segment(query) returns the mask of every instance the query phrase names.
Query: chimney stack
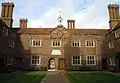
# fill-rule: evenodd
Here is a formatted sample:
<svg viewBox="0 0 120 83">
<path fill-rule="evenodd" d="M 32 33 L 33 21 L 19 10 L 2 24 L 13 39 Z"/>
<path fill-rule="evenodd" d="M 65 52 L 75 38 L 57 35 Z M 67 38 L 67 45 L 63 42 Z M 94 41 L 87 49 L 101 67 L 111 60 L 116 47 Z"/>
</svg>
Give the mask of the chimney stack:
<svg viewBox="0 0 120 83">
<path fill-rule="evenodd" d="M 118 23 L 119 20 L 120 22 L 119 11 L 119 5 L 115 4 L 109 4 L 108 6 L 109 16 L 109 20 L 110 18 L 109 23 L 110 29 L 114 29 L 116 24 Z"/>
<path fill-rule="evenodd" d="M 75 28 L 75 20 L 67 20 L 68 26 L 69 31 L 70 30 L 74 30 Z"/>
<path fill-rule="evenodd" d="M 3 3 L 2 4 L 2 8 L 1 15 L 1 19 L 9 26 L 7 27 L 12 27 L 12 23 L 13 21 L 12 16 L 13 18 L 13 13 L 14 3 L 13 2 L 9 3 L 10 2 L 5 2 Z"/>
<path fill-rule="evenodd" d="M 27 24 L 28 20 L 23 18 L 22 17 L 19 21 L 20 24 L 19 25 L 20 28 L 27 28 Z"/>
</svg>

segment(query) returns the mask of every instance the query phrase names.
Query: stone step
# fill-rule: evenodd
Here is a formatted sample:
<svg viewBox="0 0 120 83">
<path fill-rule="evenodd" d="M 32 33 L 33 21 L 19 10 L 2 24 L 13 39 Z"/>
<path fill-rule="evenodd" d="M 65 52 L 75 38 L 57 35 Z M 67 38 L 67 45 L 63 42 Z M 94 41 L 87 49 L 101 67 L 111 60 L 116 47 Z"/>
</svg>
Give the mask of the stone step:
<svg viewBox="0 0 120 83">
<path fill-rule="evenodd" d="M 48 69 L 48 71 L 59 71 L 56 69 Z"/>
</svg>

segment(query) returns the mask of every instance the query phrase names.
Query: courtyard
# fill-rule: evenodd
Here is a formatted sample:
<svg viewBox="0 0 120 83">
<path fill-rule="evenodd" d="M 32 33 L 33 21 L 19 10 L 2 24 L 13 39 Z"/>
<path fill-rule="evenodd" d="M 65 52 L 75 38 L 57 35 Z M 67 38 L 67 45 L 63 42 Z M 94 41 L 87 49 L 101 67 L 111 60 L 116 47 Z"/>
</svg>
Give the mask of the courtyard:
<svg viewBox="0 0 120 83">
<path fill-rule="evenodd" d="M 63 81 L 65 80 L 64 78 L 66 78 L 69 82 L 70 83 L 120 83 L 120 76 L 110 75 L 112 74 L 105 74 L 107 73 L 92 71 L 94 72 L 86 71 L 71 71 L 69 72 L 68 70 L 67 74 L 63 75 L 65 74 L 59 72 L 55 73 L 56 72 L 50 72 L 36 71 L 27 72 L 19 71 L 20 72 L 16 72 L 10 73 L 0 74 L 0 83 L 54 83 L 52 82 L 56 83 L 60 83 L 58 82 L 61 81 L 63 82 L 61 83 L 65 83 Z M 43 79 L 45 79 L 46 81 L 44 81 L 42 82 Z M 49 75 L 46 74 L 50 73 L 49 74 Z M 47 80 L 50 79 L 49 80 L 48 82 Z M 62 80 L 63 78 L 64 80 Z M 62 79 L 61 78 L 62 76 Z M 51 80 L 53 81 L 50 81 Z"/>
<path fill-rule="evenodd" d="M 45 75 L 45 73 L 44 72 L 34 71 L 32 72 L 17 72 L 2 74 L 0 76 L 0 83 L 40 83 L 40 82 L 43 78 Z"/>
<path fill-rule="evenodd" d="M 120 76 L 116 76 L 114 75 L 108 74 L 101 72 L 68 72 L 68 78 L 70 82 L 71 83 L 120 83 Z"/>
</svg>

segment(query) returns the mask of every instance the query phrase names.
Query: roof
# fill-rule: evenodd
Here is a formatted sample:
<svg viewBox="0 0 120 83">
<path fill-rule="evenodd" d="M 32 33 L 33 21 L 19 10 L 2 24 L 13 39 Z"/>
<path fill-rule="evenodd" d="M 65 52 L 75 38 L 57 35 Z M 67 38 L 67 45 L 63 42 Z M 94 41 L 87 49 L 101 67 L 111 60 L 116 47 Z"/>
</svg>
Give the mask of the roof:
<svg viewBox="0 0 120 83">
<path fill-rule="evenodd" d="M 0 18 L 0 24 L 2 24 L 7 28 L 9 28 L 7 24 Z"/>
<path fill-rule="evenodd" d="M 109 29 L 75 29 L 75 33 L 73 34 L 92 34 L 101 35 L 105 35 L 108 30 Z"/>
<path fill-rule="evenodd" d="M 107 35 L 116 30 L 119 28 L 120 28 L 120 19 L 116 24 L 113 29 L 109 29 L 109 31 L 105 34 Z"/>
<path fill-rule="evenodd" d="M 27 28 L 23 29 L 21 29 L 17 32 L 19 33 L 28 34 L 37 34 L 48 35 L 56 28 Z M 109 29 L 75 29 L 73 34 L 77 35 L 78 34 L 94 34 L 101 35 L 105 35 L 108 30 Z M 66 30 L 68 30 L 67 28 Z M 14 27 L 14 29 L 15 29 L 15 28 Z"/>
<path fill-rule="evenodd" d="M 49 32 L 52 32 L 54 28 L 26 28 L 24 29 L 20 29 L 20 31 L 18 33 L 31 34 L 43 34 L 46 35 L 51 33 Z"/>
</svg>

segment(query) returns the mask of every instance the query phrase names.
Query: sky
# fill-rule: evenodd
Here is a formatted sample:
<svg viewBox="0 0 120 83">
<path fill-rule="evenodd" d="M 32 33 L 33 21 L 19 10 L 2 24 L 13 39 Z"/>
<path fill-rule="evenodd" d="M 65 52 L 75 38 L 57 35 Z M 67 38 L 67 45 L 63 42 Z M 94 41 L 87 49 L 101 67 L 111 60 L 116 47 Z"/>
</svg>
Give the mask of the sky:
<svg viewBox="0 0 120 83">
<path fill-rule="evenodd" d="M 63 25 L 63 26 L 67 27 L 67 21 L 68 19 L 73 20 L 75 20 L 75 28 L 90 29 L 108 29 L 109 27 L 109 19 L 108 10 L 107 8 L 108 4 L 120 4 L 120 0 L 0 0 L 0 3 L 5 2 L 14 2 L 15 5 L 13 15 L 13 25 L 14 27 L 18 27 L 19 25 L 19 19 L 22 18 L 27 18 L 28 20 L 28 27 L 31 28 L 52 28 L 56 27 L 59 23 L 57 19 L 59 19 L 58 18 L 60 14 L 63 19 L 62 23 Z M 1 4 L 0 6 L 0 11 L 1 9 Z M 61 12 L 61 13 L 58 12 L 62 11 Z"/>
</svg>

